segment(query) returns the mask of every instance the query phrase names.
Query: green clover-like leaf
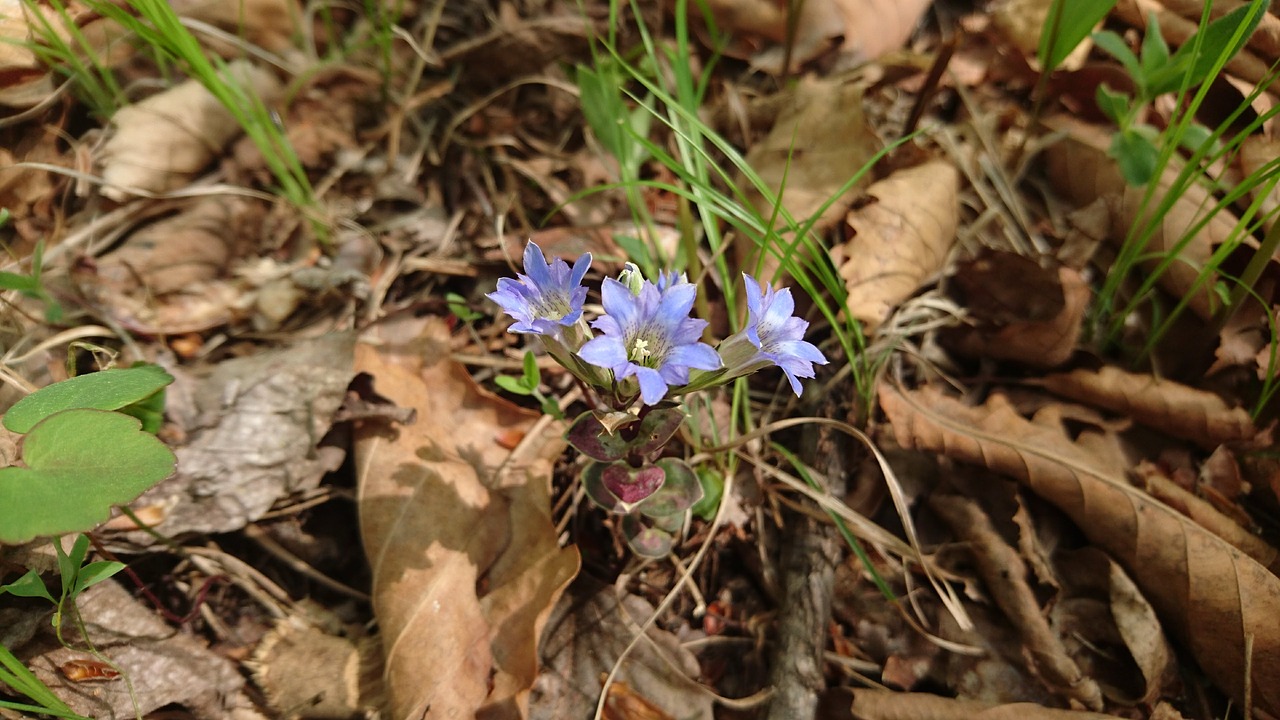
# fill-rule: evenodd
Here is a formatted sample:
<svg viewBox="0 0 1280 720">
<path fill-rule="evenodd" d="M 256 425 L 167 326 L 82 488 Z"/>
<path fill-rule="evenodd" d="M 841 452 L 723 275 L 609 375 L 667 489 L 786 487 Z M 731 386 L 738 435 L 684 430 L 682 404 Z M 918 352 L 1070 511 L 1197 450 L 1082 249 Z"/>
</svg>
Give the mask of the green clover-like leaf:
<svg viewBox="0 0 1280 720">
<path fill-rule="evenodd" d="M 123 369 L 112 369 L 79 376 L 47 386 L 19 400 L 4 416 L 3 423 L 6 428 L 15 433 L 28 433 L 39 423 L 57 412 L 77 408 L 88 408 L 100 410 L 115 410 L 143 400 L 173 382 L 173 377 L 159 367 L 152 364 Z"/>
<path fill-rule="evenodd" d="M 111 506 L 128 503 L 175 471 L 175 456 L 160 440 L 142 431 L 139 420 L 119 413 L 90 409 L 73 409 L 55 413 L 32 428 L 22 442 L 23 467 L 0 468 L 0 543 L 20 544 L 38 536 L 88 531 L 109 517 Z"/>
</svg>

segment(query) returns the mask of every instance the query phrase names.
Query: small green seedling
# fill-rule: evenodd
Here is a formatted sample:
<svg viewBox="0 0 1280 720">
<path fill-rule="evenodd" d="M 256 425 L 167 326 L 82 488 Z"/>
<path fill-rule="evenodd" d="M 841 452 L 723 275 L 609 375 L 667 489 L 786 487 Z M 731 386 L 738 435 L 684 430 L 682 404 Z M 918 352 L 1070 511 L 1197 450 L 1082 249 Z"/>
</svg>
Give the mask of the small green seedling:
<svg viewBox="0 0 1280 720">
<path fill-rule="evenodd" d="M 43 239 L 37 243 L 32 256 L 32 267 L 30 275 L 0 271 L 0 291 L 9 290 L 18 292 L 24 296 L 42 302 L 45 306 L 45 319 L 51 323 L 59 322 L 62 317 L 62 308 L 46 291 L 42 280 L 43 262 Z M 0 227 L 5 226 L 10 218 L 9 210 L 0 210 Z"/>
<path fill-rule="evenodd" d="M 75 713 L 4 646 L 0 644 L 0 682 L 34 701 L 38 705 L 33 705 L 0 700 L 0 707 L 28 713 L 33 713 L 77 720 L 89 720 Z"/>
<path fill-rule="evenodd" d="M 514 394 L 533 397 L 539 402 L 543 412 L 558 419 L 564 419 L 564 415 L 556 399 L 545 395 L 539 390 L 541 380 L 536 358 L 532 352 L 526 351 L 523 360 L 523 374 L 519 377 L 502 375 L 495 378 L 495 383 L 503 389 Z"/>
<path fill-rule="evenodd" d="M 1157 97 L 1174 92 L 1182 93 L 1199 86 L 1218 73 L 1228 60 L 1240 51 L 1262 17 L 1263 11 L 1250 5 L 1244 5 L 1205 26 L 1172 53 L 1162 35 L 1156 13 L 1151 14 L 1139 54 L 1135 54 L 1121 36 L 1111 31 L 1100 31 L 1092 35 L 1095 44 L 1120 62 L 1134 83 L 1134 94 L 1114 90 L 1103 84 L 1098 87 L 1096 99 L 1099 109 L 1119 126 L 1108 153 L 1118 164 L 1126 182 L 1134 186 L 1145 186 L 1155 175 L 1161 163 L 1160 130 L 1139 120 L 1143 112 Z M 1174 136 L 1178 144 L 1190 151 L 1216 152 L 1217 136 L 1206 127 L 1186 121 L 1176 126 Z"/>
<path fill-rule="evenodd" d="M 466 299 L 461 294 L 450 292 L 445 294 L 445 298 L 449 311 L 465 323 L 472 323 L 487 316 L 482 313 L 472 309 Z"/>
<path fill-rule="evenodd" d="M 70 551 L 64 551 L 61 542 L 55 538 L 52 543 L 57 557 L 61 590 L 56 598 L 51 594 L 37 570 L 31 570 L 14 582 L 0 587 L 0 594 L 7 592 L 17 597 L 44 598 L 56 607 L 51 620 L 60 644 L 68 646 L 61 633 L 68 617 L 73 617 L 83 633 L 83 627 L 76 612 L 76 603 L 81 594 L 90 587 L 111 577 L 124 569 L 125 564 L 115 561 L 96 561 L 85 564 L 90 541 L 87 535 L 78 534 Z M 40 704 L 39 707 L 16 703 L 0 702 L 0 707 L 39 712 L 67 718 L 81 718 L 59 699 L 6 648 L 0 644 L 0 680 Z M 92 653 L 100 659 L 105 660 L 90 648 Z"/>
<path fill-rule="evenodd" d="M 21 435 L 21 461 L 0 469 L 0 543 L 19 544 L 37 537 L 87 531 L 107 519 L 112 506 L 128 503 L 175 472 L 175 456 L 159 439 L 143 430 L 142 421 L 123 412 L 141 404 L 140 414 L 157 416 L 153 398 L 173 378 L 155 365 L 104 371 L 53 384 L 20 400 L 2 419 L 5 429 Z"/>
<path fill-rule="evenodd" d="M 1043 27 L 1037 52 L 1037 57 L 1045 75 L 1056 69 L 1107 15 L 1116 4 L 1117 0 L 1070 0 L 1071 9 L 1067 10 L 1067 0 L 1054 0 Z"/>
</svg>

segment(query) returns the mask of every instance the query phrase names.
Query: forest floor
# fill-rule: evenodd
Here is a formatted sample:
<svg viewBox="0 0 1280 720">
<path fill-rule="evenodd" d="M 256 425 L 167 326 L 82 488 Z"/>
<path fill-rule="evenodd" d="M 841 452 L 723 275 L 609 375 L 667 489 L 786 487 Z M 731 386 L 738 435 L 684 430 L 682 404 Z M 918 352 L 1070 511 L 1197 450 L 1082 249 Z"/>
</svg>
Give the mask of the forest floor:
<svg viewBox="0 0 1280 720">
<path fill-rule="evenodd" d="M 67 377 L 147 361 L 171 375 L 159 437 L 176 455 L 176 472 L 91 531 L 91 558 L 128 565 L 75 599 L 80 619 L 54 632 L 48 601 L 0 592 L 0 641 L 76 715 L 95 718 L 901 718 L 1280 718 L 1280 457 L 1270 435 L 1277 413 L 1277 129 L 1280 16 L 1259 10 L 1230 59 L 1193 86 L 1151 91 L 1171 49 L 1198 47 L 1195 28 L 1250 3 L 1135 0 L 1069 3 L 1062 20 L 1115 5 L 1098 25 L 1136 56 L 1127 66 L 1103 38 L 1044 64 L 1049 0 L 832 0 L 614 4 L 599 0 L 438 1 L 175 0 L 183 24 L 160 40 L 111 19 L 106 0 L 0 0 L 0 239 L 0 409 Z M 707 498 L 679 517 L 670 551 L 645 559 L 632 550 L 625 521 L 591 503 L 581 478 L 588 460 L 564 440 L 569 421 L 600 400 L 486 297 L 521 268 L 527 241 L 569 264 L 589 252 L 587 317 L 600 315 L 600 284 L 631 262 L 686 273 L 712 346 L 749 323 L 741 272 L 791 288 L 809 340 L 828 358 L 797 396 L 778 368 L 677 398 L 687 420 L 662 454 L 689 462 Z M 48 539 L 0 547 L 0 585 L 35 569 L 54 588 L 59 563 Z M 177 35 L 193 39 L 206 67 L 164 45 Z M 1134 144 L 1115 151 L 1116 116 Z M 0 702 L 32 702 L 0 682 Z"/>
</svg>

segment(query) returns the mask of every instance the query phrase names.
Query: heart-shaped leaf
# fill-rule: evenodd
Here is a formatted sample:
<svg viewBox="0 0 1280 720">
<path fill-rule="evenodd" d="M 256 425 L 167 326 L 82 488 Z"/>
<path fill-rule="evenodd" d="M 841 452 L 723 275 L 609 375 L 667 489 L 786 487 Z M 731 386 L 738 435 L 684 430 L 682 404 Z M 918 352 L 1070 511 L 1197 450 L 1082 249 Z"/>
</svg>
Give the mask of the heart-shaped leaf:
<svg viewBox="0 0 1280 720">
<path fill-rule="evenodd" d="M 593 413 L 587 412 L 577 418 L 566 434 L 565 440 L 581 453 L 595 460 L 608 463 L 621 459 L 627 451 L 627 444 L 619 434 L 609 432 Z"/>
<path fill-rule="evenodd" d="M 691 468 L 684 461 L 674 458 L 663 458 L 656 463 L 665 472 L 665 480 L 660 488 L 639 506 L 640 513 L 655 518 L 673 516 L 684 512 L 696 504 L 703 496 L 704 492 L 701 484 Z"/>
<path fill-rule="evenodd" d="M 588 497 L 594 504 L 608 512 L 622 514 L 627 512 L 626 508 L 621 505 L 617 497 L 603 485 L 603 471 L 607 467 L 606 463 L 592 461 L 583 469 L 582 480 L 584 489 Z"/>
<path fill-rule="evenodd" d="M 622 529 L 632 550 L 643 557 L 656 558 L 664 557 L 670 552 L 673 545 L 673 535 L 663 530 L 645 525 L 637 516 L 629 515 L 622 520 Z"/>
<path fill-rule="evenodd" d="M 627 505 L 634 505 L 649 498 L 662 486 L 665 479 L 665 471 L 657 465 L 647 464 L 639 468 L 633 468 L 624 462 L 616 462 L 605 467 L 602 474 L 602 482 L 606 489 Z"/>
<path fill-rule="evenodd" d="M 60 411 L 76 408 L 88 408 L 102 410 L 115 410 L 145 399 L 172 382 L 173 378 L 160 367 L 153 365 L 142 365 L 134 368 L 106 370 L 76 377 L 47 386 L 19 400 L 4 416 L 3 423 L 6 428 L 16 433 L 28 433 L 41 421 Z"/>
<path fill-rule="evenodd" d="M 54 414 L 33 427 L 22 443 L 23 467 L 0 468 L 0 543 L 20 544 L 38 536 L 87 531 L 108 518 L 111 506 L 127 503 L 175 472 L 175 455 L 157 438 L 141 431 L 139 420 L 119 413 L 89 409 L 73 409 Z"/>
<path fill-rule="evenodd" d="M 631 443 L 631 451 L 643 456 L 648 455 L 663 447 L 676 432 L 684 420 L 684 413 L 677 407 L 672 408 L 656 409 L 649 412 L 642 421 L 636 438 Z"/>
</svg>

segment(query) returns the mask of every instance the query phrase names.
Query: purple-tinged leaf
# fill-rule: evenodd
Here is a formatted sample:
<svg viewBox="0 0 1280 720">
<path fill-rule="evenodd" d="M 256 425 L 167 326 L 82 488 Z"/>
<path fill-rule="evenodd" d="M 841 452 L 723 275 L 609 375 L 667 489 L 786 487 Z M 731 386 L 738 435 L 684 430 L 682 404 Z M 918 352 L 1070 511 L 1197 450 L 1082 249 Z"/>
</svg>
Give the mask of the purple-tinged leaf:
<svg viewBox="0 0 1280 720">
<path fill-rule="evenodd" d="M 641 424 L 636 438 L 632 441 L 630 450 L 642 456 L 648 456 L 663 447 L 673 436 L 684 420 L 684 413 L 677 407 L 672 408 L 654 409 L 647 414 Z"/>
<path fill-rule="evenodd" d="M 665 481 L 660 489 L 651 495 L 639 508 L 640 512 L 649 517 L 660 518 L 680 515 L 697 503 L 703 496 L 704 492 L 701 484 L 691 468 L 684 461 L 674 458 L 664 458 L 656 464 L 664 470 Z"/>
<path fill-rule="evenodd" d="M 603 471 L 608 466 L 604 463 L 594 461 L 589 463 L 584 470 L 581 478 L 585 492 L 590 500 L 599 507 L 611 513 L 623 514 L 629 511 L 619 501 L 617 497 L 604 486 L 603 479 Z"/>
<path fill-rule="evenodd" d="M 624 462 L 616 462 L 605 467 L 603 471 L 603 485 L 617 498 L 628 505 L 634 505 L 652 496 L 663 484 L 666 472 L 659 466 L 647 464 L 639 468 L 633 468 Z"/>
<path fill-rule="evenodd" d="M 595 460 L 608 463 L 623 458 L 627 451 L 627 444 L 619 434 L 609 432 L 593 413 L 587 411 L 577 418 L 565 435 L 566 441 L 581 453 Z"/>
<path fill-rule="evenodd" d="M 656 558 L 664 557 L 671 551 L 673 544 L 673 538 L 670 533 L 656 528 L 645 526 L 638 517 L 630 515 L 623 518 L 622 529 L 632 550 L 643 557 Z"/>
</svg>

